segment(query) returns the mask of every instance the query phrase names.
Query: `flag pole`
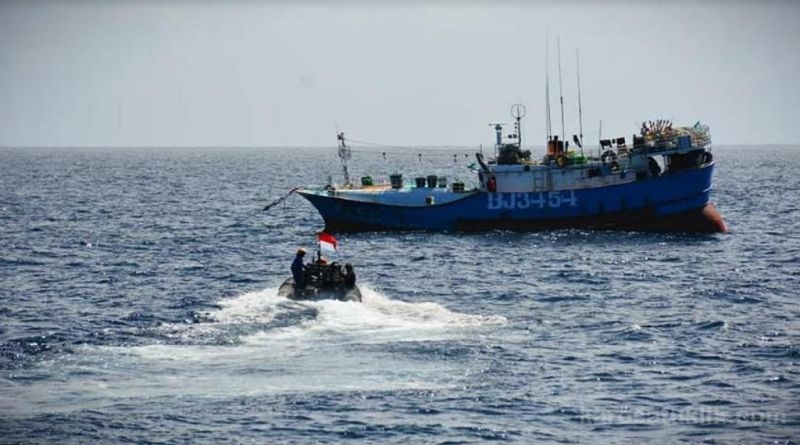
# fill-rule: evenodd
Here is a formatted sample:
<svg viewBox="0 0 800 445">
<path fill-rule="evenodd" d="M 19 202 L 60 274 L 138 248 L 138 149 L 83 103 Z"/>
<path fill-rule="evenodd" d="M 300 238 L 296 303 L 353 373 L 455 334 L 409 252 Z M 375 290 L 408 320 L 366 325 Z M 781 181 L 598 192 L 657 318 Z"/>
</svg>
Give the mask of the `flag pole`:
<svg viewBox="0 0 800 445">
<path fill-rule="evenodd" d="M 321 244 L 320 235 L 318 232 L 317 236 L 318 240 L 317 244 L 318 246 L 318 253 L 317 264 L 321 264 L 321 258 L 322 260 L 321 253 Z"/>
</svg>

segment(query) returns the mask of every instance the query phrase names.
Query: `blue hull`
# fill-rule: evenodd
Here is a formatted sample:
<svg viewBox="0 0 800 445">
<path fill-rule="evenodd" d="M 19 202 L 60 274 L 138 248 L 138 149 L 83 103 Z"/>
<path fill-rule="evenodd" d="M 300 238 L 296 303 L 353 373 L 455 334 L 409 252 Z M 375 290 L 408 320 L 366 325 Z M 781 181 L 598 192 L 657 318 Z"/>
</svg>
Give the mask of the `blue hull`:
<svg viewBox="0 0 800 445">
<path fill-rule="evenodd" d="M 302 190 L 298 192 L 312 203 L 323 217 L 326 230 L 334 232 L 418 230 L 457 231 L 492 230 L 496 229 L 525 231 L 570 228 L 587 228 L 697 232 L 705 233 L 725 231 L 724 223 L 709 201 L 714 166 L 713 162 L 701 167 L 636 181 L 610 186 L 548 192 L 510 193 L 492 193 L 481 191 L 468 191 L 452 202 L 422 206 L 395 205 L 351 199 L 340 195 L 311 190 Z"/>
</svg>

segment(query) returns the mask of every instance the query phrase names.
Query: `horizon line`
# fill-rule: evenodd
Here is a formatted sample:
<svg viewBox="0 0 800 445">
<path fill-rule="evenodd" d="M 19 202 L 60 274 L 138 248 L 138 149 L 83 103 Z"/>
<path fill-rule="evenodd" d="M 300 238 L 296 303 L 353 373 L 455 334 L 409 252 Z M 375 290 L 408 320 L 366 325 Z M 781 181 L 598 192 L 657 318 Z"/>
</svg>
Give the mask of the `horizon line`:
<svg viewBox="0 0 800 445">
<path fill-rule="evenodd" d="M 17 145 L 0 145 L 0 150 L 9 149 L 68 149 L 81 148 L 114 149 L 228 149 L 271 149 L 302 148 L 315 149 L 336 148 L 336 145 Z M 351 148 L 369 148 L 373 150 L 414 149 L 425 149 L 429 150 L 444 149 L 478 149 L 485 148 L 481 145 L 414 145 L 402 146 L 398 145 L 374 147 L 370 146 L 351 145 Z M 748 143 L 718 144 L 713 144 L 708 148 L 741 147 L 745 146 L 756 147 L 800 147 L 800 142 L 796 143 L 760 143 L 756 144 Z M 543 145 L 527 145 L 523 147 L 547 148 Z M 597 147 L 584 147 L 584 149 L 601 148 Z M 489 144 L 488 148 L 493 147 Z"/>
</svg>

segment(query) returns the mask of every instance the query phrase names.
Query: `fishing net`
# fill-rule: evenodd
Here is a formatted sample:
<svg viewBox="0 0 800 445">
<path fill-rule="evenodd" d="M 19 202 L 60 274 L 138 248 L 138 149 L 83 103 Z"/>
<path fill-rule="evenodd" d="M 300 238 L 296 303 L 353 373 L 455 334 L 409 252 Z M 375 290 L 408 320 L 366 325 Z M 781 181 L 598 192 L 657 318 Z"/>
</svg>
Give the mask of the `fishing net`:
<svg viewBox="0 0 800 445">
<path fill-rule="evenodd" d="M 675 148 L 680 146 L 680 138 L 687 136 L 690 138 L 691 146 L 695 148 L 704 148 L 711 144 L 710 130 L 709 126 L 701 124 L 699 121 L 693 126 L 677 127 L 673 127 L 671 121 L 667 120 L 656 120 L 642 123 L 641 135 L 644 139 L 645 145 L 660 148 Z"/>
</svg>

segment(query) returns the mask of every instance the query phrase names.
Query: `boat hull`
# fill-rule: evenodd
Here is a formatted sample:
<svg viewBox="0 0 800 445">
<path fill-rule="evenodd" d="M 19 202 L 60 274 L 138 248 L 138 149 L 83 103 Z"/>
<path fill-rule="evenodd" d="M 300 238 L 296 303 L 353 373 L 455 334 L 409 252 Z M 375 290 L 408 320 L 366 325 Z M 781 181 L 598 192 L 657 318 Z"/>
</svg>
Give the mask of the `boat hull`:
<svg viewBox="0 0 800 445">
<path fill-rule="evenodd" d="M 278 296 L 286 297 L 293 300 L 304 301 L 314 301 L 330 299 L 342 301 L 349 301 L 362 302 L 362 297 L 360 290 L 357 286 L 352 289 L 331 289 L 319 288 L 311 286 L 307 286 L 303 289 L 296 289 L 294 279 L 290 277 L 282 283 L 278 291 Z"/>
<path fill-rule="evenodd" d="M 720 215 L 709 201 L 714 164 L 712 162 L 701 167 L 610 186 L 543 192 L 515 193 L 491 193 L 477 190 L 461 193 L 460 198 L 442 204 L 424 205 L 397 205 L 354 199 L 346 193 L 312 190 L 298 191 L 315 206 L 323 218 L 326 231 L 343 232 L 418 230 L 466 231 L 503 230 L 529 231 L 576 228 L 706 233 L 725 232 L 726 228 Z"/>
</svg>

